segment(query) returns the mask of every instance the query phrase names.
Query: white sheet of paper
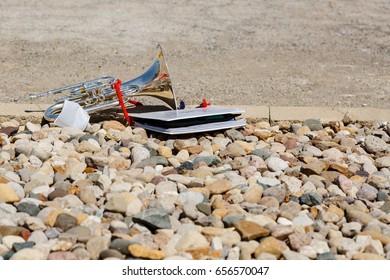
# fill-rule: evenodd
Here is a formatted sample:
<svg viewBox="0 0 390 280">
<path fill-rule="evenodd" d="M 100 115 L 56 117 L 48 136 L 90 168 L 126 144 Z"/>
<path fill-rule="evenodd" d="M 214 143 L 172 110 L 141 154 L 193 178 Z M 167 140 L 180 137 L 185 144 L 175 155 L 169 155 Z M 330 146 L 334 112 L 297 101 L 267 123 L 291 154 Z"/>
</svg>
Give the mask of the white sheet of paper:
<svg viewBox="0 0 390 280">
<path fill-rule="evenodd" d="M 141 127 L 149 130 L 161 133 L 173 135 L 193 133 L 212 131 L 223 129 L 225 129 L 246 126 L 246 119 L 240 119 L 238 120 L 233 120 L 221 122 L 216 122 L 198 125 L 182 127 L 172 128 L 166 128 L 148 125 L 146 124 L 142 124 L 135 122 L 135 126 Z"/>
<path fill-rule="evenodd" d="M 174 121 L 186 119 L 197 118 L 201 117 L 218 115 L 229 114 L 241 114 L 245 112 L 244 110 L 237 108 L 228 108 L 216 106 L 210 106 L 203 108 L 198 108 L 178 110 L 173 110 L 153 112 L 143 113 L 139 113 L 131 114 L 131 117 L 164 121 Z"/>
</svg>

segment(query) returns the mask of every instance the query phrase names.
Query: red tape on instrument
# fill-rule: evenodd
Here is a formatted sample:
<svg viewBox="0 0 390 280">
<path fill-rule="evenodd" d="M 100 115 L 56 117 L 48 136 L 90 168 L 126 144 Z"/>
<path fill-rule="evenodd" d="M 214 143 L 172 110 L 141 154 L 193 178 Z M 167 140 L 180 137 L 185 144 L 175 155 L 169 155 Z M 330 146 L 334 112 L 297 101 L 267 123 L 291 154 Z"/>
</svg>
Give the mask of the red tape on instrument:
<svg viewBox="0 0 390 280">
<path fill-rule="evenodd" d="M 130 126 L 133 126 L 134 124 L 130 117 L 129 116 L 126 109 L 123 99 L 122 95 L 123 95 L 120 88 L 121 82 L 122 81 L 118 79 L 113 85 L 114 88 L 116 92 L 121 108 L 125 118 Z"/>
</svg>

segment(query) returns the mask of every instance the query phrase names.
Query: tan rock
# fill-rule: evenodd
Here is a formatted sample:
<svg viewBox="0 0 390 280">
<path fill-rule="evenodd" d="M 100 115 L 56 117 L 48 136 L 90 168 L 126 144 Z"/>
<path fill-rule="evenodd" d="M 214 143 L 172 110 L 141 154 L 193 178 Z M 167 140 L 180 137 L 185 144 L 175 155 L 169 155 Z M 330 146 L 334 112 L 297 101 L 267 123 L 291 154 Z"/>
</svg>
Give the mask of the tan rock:
<svg viewBox="0 0 390 280">
<path fill-rule="evenodd" d="M 202 152 L 204 148 L 200 145 L 196 145 L 196 146 L 186 148 L 187 151 L 191 154 L 198 154 Z"/>
<path fill-rule="evenodd" d="M 113 168 L 119 170 L 128 170 L 131 164 L 131 161 L 126 159 L 122 157 L 117 157 L 110 161 L 109 165 L 107 165 L 111 168 Z"/>
<path fill-rule="evenodd" d="M 202 234 L 208 236 L 221 236 L 228 232 L 230 232 L 234 230 L 234 228 L 226 228 L 208 227 L 203 227 L 201 231 Z"/>
<path fill-rule="evenodd" d="M 228 209 L 216 209 L 211 213 L 214 215 L 222 219 L 224 217 L 229 213 Z"/>
<path fill-rule="evenodd" d="M 20 199 L 12 187 L 7 184 L 0 183 L 0 201 L 2 201 L 8 203 L 12 203 L 20 201 Z"/>
<path fill-rule="evenodd" d="M 309 127 L 307 126 L 302 126 L 296 131 L 296 135 L 299 136 L 304 136 L 305 134 L 310 132 L 311 131 Z"/>
<path fill-rule="evenodd" d="M 274 134 L 274 132 L 268 130 L 262 129 L 255 129 L 253 133 L 256 136 L 263 140 L 265 140 L 273 136 Z"/>
<path fill-rule="evenodd" d="M 254 150 L 254 146 L 253 146 L 247 142 L 242 141 L 238 140 L 234 142 L 234 143 L 238 144 L 243 147 L 246 152 L 248 153 L 253 151 Z"/>
<path fill-rule="evenodd" d="M 165 256 L 165 254 L 159 250 L 155 250 L 144 246 L 139 244 L 133 244 L 128 246 L 128 249 L 131 255 L 138 258 L 148 259 L 155 260 L 160 260 L 164 258 Z"/>
<path fill-rule="evenodd" d="M 385 258 L 379 255 L 374 254 L 370 253 L 357 253 L 352 256 L 353 261 L 354 260 L 385 260 Z"/>
<path fill-rule="evenodd" d="M 320 175 L 328 166 L 328 164 L 326 162 L 322 161 L 312 161 L 302 166 L 301 171 L 304 174 L 308 176 L 315 174 L 316 175 Z"/>
<path fill-rule="evenodd" d="M 208 246 L 204 247 L 203 247 L 186 250 L 187 253 L 191 254 L 193 259 L 196 260 L 204 259 L 206 257 L 210 255 L 210 247 Z"/>
<path fill-rule="evenodd" d="M 171 158 L 172 156 L 172 151 L 169 147 L 165 146 L 159 146 L 157 149 L 157 151 L 159 155 L 164 157 L 167 158 Z"/>
<path fill-rule="evenodd" d="M 328 209 L 325 210 L 321 212 L 321 217 L 324 222 L 331 222 L 336 223 L 340 221 L 344 216 L 344 211 L 333 204 L 331 204 Z"/>
<path fill-rule="evenodd" d="M 261 199 L 263 192 L 263 187 L 259 185 L 253 185 L 247 189 L 243 196 L 245 202 L 254 203 L 258 203 L 262 200 Z"/>
<path fill-rule="evenodd" d="M 242 240 L 247 241 L 256 239 L 262 237 L 268 236 L 271 232 L 269 230 L 252 221 L 240 220 L 235 225 L 236 230 L 240 233 Z"/>
<path fill-rule="evenodd" d="M 206 185 L 207 186 L 205 187 L 209 189 L 211 194 L 222 194 L 230 190 L 232 187 L 231 183 L 228 180 L 224 179 L 218 179 Z"/>
<path fill-rule="evenodd" d="M 383 234 L 379 232 L 372 230 L 367 230 L 362 232 L 358 234 L 361 235 L 367 235 L 372 237 L 373 239 L 378 240 L 385 246 L 386 245 L 390 244 L 390 237 Z"/>
<path fill-rule="evenodd" d="M 124 125 L 117 121 L 113 120 L 109 121 L 105 121 L 103 124 L 103 129 L 107 130 L 106 131 L 110 129 L 114 129 L 116 130 L 123 131 L 127 128 Z"/>
<path fill-rule="evenodd" d="M 257 248 L 256 247 L 255 254 L 256 259 L 260 254 L 265 253 L 271 254 L 276 256 L 278 259 L 281 255 L 283 250 L 283 248 L 280 243 L 276 238 L 271 236 L 272 237 L 268 237 L 262 240 Z"/>
</svg>

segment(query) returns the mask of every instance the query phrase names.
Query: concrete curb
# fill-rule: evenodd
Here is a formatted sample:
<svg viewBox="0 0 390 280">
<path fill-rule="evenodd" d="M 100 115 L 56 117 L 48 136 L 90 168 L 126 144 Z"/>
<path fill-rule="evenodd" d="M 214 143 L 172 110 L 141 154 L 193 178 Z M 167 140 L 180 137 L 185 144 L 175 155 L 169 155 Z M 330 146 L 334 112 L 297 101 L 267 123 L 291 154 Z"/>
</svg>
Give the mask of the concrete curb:
<svg viewBox="0 0 390 280">
<path fill-rule="evenodd" d="M 302 121 L 306 119 L 312 118 L 321 120 L 323 122 L 348 120 L 365 122 L 372 121 L 390 121 L 390 110 L 374 108 L 347 108 L 337 107 L 333 108 L 319 107 L 280 107 L 276 106 L 272 107 L 264 106 L 228 105 L 220 105 L 223 107 L 234 107 L 243 109 L 246 112 L 241 116 L 247 119 L 249 123 L 262 120 L 271 121 L 289 120 L 290 121 Z M 35 122 L 41 122 L 43 115 L 43 110 L 51 104 L 26 104 L 4 103 L 0 103 L 0 122 L 8 121 L 12 119 L 16 119 L 23 124 L 28 121 Z"/>
</svg>

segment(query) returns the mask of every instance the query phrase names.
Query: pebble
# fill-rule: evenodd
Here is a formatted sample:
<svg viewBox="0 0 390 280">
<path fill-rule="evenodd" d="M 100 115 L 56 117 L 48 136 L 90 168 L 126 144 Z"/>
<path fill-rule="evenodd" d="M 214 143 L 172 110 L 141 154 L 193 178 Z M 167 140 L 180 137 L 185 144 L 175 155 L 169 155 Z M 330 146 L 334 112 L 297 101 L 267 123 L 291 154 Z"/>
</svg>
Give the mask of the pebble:
<svg viewBox="0 0 390 280">
<path fill-rule="evenodd" d="M 365 149 L 370 153 L 377 153 L 388 150 L 388 146 L 386 142 L 380 138 L 372 135 L 368 135 L 365 140 L 364 145 Z"/>
<path fill-rule="evenodd" d="M 253 240 L 262 237 L 268 236 L 271 232 L 267 229 L 262 227 L 256 223 L 249 221 L 241 220 L 234 224 L 236 229 L 240 234 L 242 240 L 247 241 Z"/>
<path fill-rule="evenodd" d="M 218 179 L 208 184 L 206 184 L 206 188 L 209 190 L 212 195 L 215 194 L 222 194 L 228 191 L 232 188 L 232 186 L 229 180 L 223 179 Z"/>
<path fill-rule="evenodd" d="M 139 212 L 133 216 L 133 221 L 138 222 L 139 222 L 144 225 L 153 230 L 158 229 L 170 229 L 171 227 L 171 223 L 169 217 L 169 213 L 166 211 L 162 209 L 154 208 L 150 208 L 140 212 Z"/>
<path fill-rule="evenodd" d="M 378 192 L 378 190 L 374 187 L 368 184 L 364 183 L 357 192 L 356 195 L 358 199 L 364 200 L 373 201 L 377 198 Z"/>
<path fill-rule="evenodd" d="M 267 160 L 267 165 L 270 171 L 279 172 L 277 171 L 282 171 L 288 168 L 289 166 L 288 162 L 285 161 L 277 157 L 269 157 Z"/>
<path fill-rule="evenodd" d="M 40 250 L 32 248 L 26 248 L 19 251 L 18 250 L 15 254 L 14 253 L 10 259 L 11 260 L 45 260 L 47 259 L 47 255 L 45 254 Z"/>
<path fill-rule="evenodd" d="M 1 123 L 0 162 L 0 248 L 2 259 L 123 259 L 130 258 L 153 259 L 350 259 L 389 259 L 390 185 L 388 126 L 367 123 L 363 124 L 323 123 L 315 119 L 309 119 L 301 123 L 279 122 L 272 126 L 266 122 L 250 123 L 243 129 L 234 129 L 186 138 L 169 138 L 150 136 L 144 129 L 126 127 L 118 121 L 108 121 L 89 125 L 85 132 L 71 128 L 56 128 L 52 124 L 43 126 L 29 122 L 22 128 L 15 122 Z"/>
</svg>

